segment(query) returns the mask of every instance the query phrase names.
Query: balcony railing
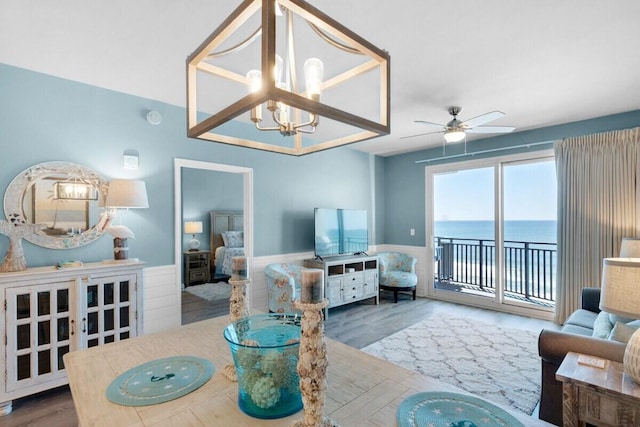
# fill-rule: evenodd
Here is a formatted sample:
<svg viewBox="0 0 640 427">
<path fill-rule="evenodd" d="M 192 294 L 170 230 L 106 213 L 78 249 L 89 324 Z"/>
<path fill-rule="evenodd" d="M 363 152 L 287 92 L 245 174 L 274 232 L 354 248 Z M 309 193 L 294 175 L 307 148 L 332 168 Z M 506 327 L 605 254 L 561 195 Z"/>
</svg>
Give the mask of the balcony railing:
<svg viewBox="0 0 640 427">
<path fill-rule="evenodd" d="M 505 283 L 504 292 L 515 294 L 527 300 L 534 299 L 551 302 L 555 302 L 555 280 L 557 261 L 557 245 L 553 243 L 527 242 L 516 241 L 504 241 L 504 268 L 503 275 Z M 496 261 L 495 256 L 496 249 L 494 240 L 487 240 L 441 237 L 435 237 L 436 257 L 437 266 L 435 272 L 437 282 L 449 282 L 476 286 L 483 290 L 487 288 L 491 290 L 495 290 L 496 275 L 495 270 Z"/>
</svg>

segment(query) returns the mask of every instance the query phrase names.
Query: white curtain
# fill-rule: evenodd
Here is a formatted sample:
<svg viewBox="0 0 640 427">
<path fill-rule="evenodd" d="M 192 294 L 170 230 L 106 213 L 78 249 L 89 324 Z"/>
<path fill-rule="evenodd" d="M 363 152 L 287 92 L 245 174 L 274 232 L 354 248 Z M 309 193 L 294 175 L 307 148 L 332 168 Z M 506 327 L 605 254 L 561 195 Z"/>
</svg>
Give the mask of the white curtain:
<svg viewBox="0 0 640 427">
<path fill-rule="evenodd" d="M 581 291 L 584 287 L 600 287 L 602 259 L 618 255 L 622 237 L 636 237 L 636 219 L 638 212 L 637 181 L 639 173 L 640 155 L 639 128 L 631 129 L 565 139 L 555 145 L 555 152 L 558 186 L 558 222 L 557 285 L 555 322 L 562 324 L 571 312 L 580 307 Z"/>
</svg>

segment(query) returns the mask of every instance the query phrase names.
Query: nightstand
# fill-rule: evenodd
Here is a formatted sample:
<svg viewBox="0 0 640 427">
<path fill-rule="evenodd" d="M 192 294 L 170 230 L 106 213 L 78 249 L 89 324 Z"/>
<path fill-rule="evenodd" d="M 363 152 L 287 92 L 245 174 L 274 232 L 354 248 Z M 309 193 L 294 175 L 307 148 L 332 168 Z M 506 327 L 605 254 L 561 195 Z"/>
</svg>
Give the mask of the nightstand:
<svg viewBox="0 0 640 427">
<path fill-rule="evenodd" d="M 636 384 L 628 375 L 624 374 L 622 363 L 578 354 L 569 352 L 556 373 L 556 378 L 563 383 L 563 427 L 576 427 L 587 423 L 597 426 L 615 427 L 640 425 L 640 385 Z M 591 361 L 596 365 L 600 363 L 601 367 L 585 364 Z"/>
<path fill-rule="evenodd" d="M 206 251 L 184 251 L 184 275 L 185 287 L 197 283 L 207 283 L 210 279 L 210 252 Z"/>
</svg>

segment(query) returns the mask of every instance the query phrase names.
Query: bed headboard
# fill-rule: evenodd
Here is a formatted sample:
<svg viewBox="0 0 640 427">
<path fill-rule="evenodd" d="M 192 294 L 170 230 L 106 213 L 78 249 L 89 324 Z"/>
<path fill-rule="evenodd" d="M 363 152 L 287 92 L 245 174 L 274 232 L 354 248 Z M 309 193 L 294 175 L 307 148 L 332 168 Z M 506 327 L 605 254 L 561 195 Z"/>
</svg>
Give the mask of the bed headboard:
<svg viewBox="0 0 640 427">
<path fill-rule="evenodd" d="M 243 211 L 210 211 L 211 227 L 210 245 L 211 255 L 211 260 L 213 261 L 215 250 L 219 247 L 224 245 L 222 237 L 222 233 L 228 231 L 243 231 Z"/>
</svg>

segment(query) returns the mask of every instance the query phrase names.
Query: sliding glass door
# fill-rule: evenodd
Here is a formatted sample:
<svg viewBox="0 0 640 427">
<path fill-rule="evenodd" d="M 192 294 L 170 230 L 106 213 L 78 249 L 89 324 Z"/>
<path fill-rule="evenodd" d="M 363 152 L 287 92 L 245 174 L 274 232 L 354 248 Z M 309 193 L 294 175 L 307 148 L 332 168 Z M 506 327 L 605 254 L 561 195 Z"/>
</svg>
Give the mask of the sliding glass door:
<svg viewBox="0 0 640 427">
<path fill-rule="evenodd" d="M 555 300 L 556 242 L 556 197 L 555 164 L 549 152 L 533 156 L 527 154 L 426 167 L 427 228 L 431 244 L 430 250 L 434 266 L 428 265 L 429 294 L 437 298 L 489 307 L 500 305 L 507 311 L 536 310 L 551 311 Z"/>
<path fill-rule="evenodd" d="M 486 287 L 494 282 L 495 274 L 495 228 L 494 167 L 479 167 L 433 174 L 433 240 L 435 247 L 435 264 L 434 287 L 442 291 L 452 293 L 462 293 L 479 298 L 493 298 L 493 293 L 485 292 Z"/>
</svg>

